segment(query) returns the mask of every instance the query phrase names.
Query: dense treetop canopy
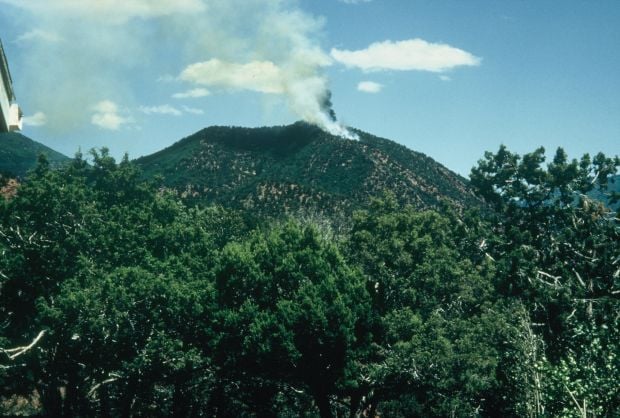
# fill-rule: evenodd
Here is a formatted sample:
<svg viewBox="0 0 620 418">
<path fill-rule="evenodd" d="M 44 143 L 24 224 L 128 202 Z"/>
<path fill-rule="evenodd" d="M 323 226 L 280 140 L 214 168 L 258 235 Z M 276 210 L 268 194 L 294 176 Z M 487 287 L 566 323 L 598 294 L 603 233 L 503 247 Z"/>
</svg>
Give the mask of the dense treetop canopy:
<svg viewBox="0 0 620 418">
<path fill-rule="evenodd" d="M 113 160 L 105 149 L 92 152 L 89 161 L 79 154 L 68 164 L 55 170 L 44 156 L 14 193 L 0 199 L 0 407 L 2 414 L 37 414 L 45 416 L 115 416 L 315 417 L 616 416 L 620 411 L 620 316 L 620 228 L 618 214 L 588 196 L 594 190 L 604 194 L 620 162 L 601 154 L 570 161 L 560 148 L 548 165 L 542 148 L 520 157 L 503 147 L 496 153 L 487 153 L 471 173 L 471 185 L 487 203 L 468 209 L 439 201 L 434 209 L 420 210 L 387 192 L 346 219 L 331 223 L 329 217 L 261 217 L 249 211 L 199 204 L 161 186 L 161 179 L 146 179 L 134 162 Z"/>
</svg>

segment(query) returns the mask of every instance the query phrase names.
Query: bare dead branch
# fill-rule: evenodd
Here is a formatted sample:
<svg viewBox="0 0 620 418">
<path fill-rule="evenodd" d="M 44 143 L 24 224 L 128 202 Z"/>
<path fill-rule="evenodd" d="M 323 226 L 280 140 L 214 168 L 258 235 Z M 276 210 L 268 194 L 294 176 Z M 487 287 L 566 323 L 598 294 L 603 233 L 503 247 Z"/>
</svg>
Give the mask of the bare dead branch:
<svg viewBox="0 0 620 418">
<path fill-rule="evenodd" d="M 559 279 L 561 279 L 561 276 L 554 276 L 550 274 L 540 270 L 537 271 L 538 276 L 537 278 L 539 282 L 540 282 L 551 287 L 557 288 L 561 287 L 559 283 Z M 542 279 L 540 276 L 548 277 L 549 278 L 553 279 L 553 283 L 550 283 Z"/>
<path fill-rule="evenodd" d="M 583 409 L 582 407 L 577 400 L 566 384 L 564 384 L 564 386 L 570 395 L 575 404 L 576 404 L 577 408 L 581 415 L 585 417 L 586 416 L 586 412 L 585 407 Z M 584 401 L 584 406 L 585 404 L 585 399 Z"/>
<path fill-rule="evenodd" d="M 96 384 L 92 387 L 91 388 L 86 396 L 90 397 L 103 385 L 111 383 L 119 379 L 121 377 L 118 375 L 111 375 L 113 376 Z"/>
<path fill-rule="evenodd" d="M 585 288 L 586 286 L 585 282 L 582 279 L 580 275 L 577 271 L 573 269 L 574 272 L 578 280 L 581 285 L 581 286 Z"/>
<path fill-rule="evenodd" d="M 4 349 L 0 348 L 0 352 L 1 351 L 8 355 L 9 359 L 12 360 L 24 354 L 33 348 L 41 339 L 45 334 L 47 330 L 42 330 L 29 345 L 25 346 L 8 349 Z"/>
</svg>

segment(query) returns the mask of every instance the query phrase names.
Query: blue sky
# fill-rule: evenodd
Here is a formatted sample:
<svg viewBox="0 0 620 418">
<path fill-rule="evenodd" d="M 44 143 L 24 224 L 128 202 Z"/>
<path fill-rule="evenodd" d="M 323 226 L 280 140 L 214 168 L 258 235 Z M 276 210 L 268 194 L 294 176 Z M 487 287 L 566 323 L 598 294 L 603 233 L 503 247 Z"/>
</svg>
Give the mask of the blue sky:
<svg viewBox="0 0 620 418">
<path fill-rule="evenodd" d="M 367 0 L 0 0 L 0 35 L 8 55 L 18 101 L 27 117 L 24 134 L 71 156 L 78 149 L 107 146 L 117 158 L 127 151 L 132 158 L 151 153 L 209 125 L 261 126 L 287 124 L 303 118 L 347 137 L 345 124 L 396 141 L 432 157 L 465 176 L 486 150 L 496 151 L 501 143 L 522 154 L 542 145 L 551 153 L 560 145 L 573 157 L 600 151 L 613 155 L 620 152 L 620 1 Z M 340 124 L 332 123 L 319 108 L 329 88 Z"/>
</svg>

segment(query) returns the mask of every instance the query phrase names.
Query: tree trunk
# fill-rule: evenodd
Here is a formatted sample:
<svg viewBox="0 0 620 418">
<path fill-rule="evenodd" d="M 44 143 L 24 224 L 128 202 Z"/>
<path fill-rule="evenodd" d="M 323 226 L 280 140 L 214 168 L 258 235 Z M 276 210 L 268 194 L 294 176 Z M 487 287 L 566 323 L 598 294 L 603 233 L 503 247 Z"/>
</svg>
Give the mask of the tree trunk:
<svg viewBox="0 0 620 418">
<path fill-rule="evenodd" d="M 319 410 L 320 416 L 322 418 L 334 418 L 332 411 L 330 402 L 326 393 L 317 393 L 314 397 L 316 403 Z"/>
<path fill-rule="evenodd" d="M 251 402 L 253 411 L 256 415 L 257 418 L 277 418 L 277 414 L 273 409 L 274 399 L 277 393 L 277 389 L 271 385 L 260 382 L 255 385 L 255 390 L 251 394 Z"/>
<path fill-rule="evenodd" d="M 212 395 L 207 405 L 206 412 L 206 416 L 212 416 L 216 417 L 225 416 L 225 395 L 224 388 L 219 384 L 214 390 Z"/>
<path fill-rule="evenodd" d="M 174 389 L 172 404 L 172 414 L 173 418 L 184 418 L 188 416 L 190 411 L 190 406 L 188 397 L 186 393 L 186 382 L 185 373 L 175 378 Z"/>
<path fill-rule="evenodd" d="M 43 387 L 41 391 L 42 396 L 43 412 L 44 416 L 51 417 L 62 417 L 63 410 L 62 399 L 60 392 L 60 386 L 55 381 L 47 384 Z"/>
<path fill-rule="evenodd" d="M 65 387 L 64 405 L 63 412 L 63 417 L 70 418 L 76 416 L 81 416 L 84 411 L 80 407 L 80 402 L 77 385 L 74 381 L 69 381 Z"/>
<path fill-rule="evenodd" d="M 356 392 L 352 394 L 350 399 L 349 414 L 349 418 L 356 418 L 358 415 L 358 409 L 360 408 L 362 397 L 359 391 L 356 391 Z"/>
<path fill-rule="evenodd" d="M 128 382 L 126 388 L 126 392 L 122 398 L 120 406 L 121 412 L 121 416 L 124 418 L 130 418 L 132 415 L 132 409 L 135 397 L 137 381 L 136 377 L 131 377 Z"/>
<path fill-rule="evenodd" d="M 101 418 L 111 418 L 111 411 L 110 404 L 109 393 L 107 385 L 102 385 L 100 389 L 99 395 L 100 411 L 99 411 Z"/>
</svg>

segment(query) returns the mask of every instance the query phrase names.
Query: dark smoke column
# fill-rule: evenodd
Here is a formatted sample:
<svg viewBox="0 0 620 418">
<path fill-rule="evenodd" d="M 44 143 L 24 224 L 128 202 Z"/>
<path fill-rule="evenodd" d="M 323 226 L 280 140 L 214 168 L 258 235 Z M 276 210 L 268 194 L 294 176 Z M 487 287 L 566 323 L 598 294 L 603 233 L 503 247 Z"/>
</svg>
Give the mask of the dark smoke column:
<svg viewBox="0 0 620 418">
<path fill-rule="evenodd" d="M 321 110 L 327 115 L 328 115 L 332 122 L 337 122 L 337 119 L 335 111 L 333 109 L 333 104 L 331 100 L 332 96 L 331 90 L 327 90 L 321 102 Z"/>
</svg>

